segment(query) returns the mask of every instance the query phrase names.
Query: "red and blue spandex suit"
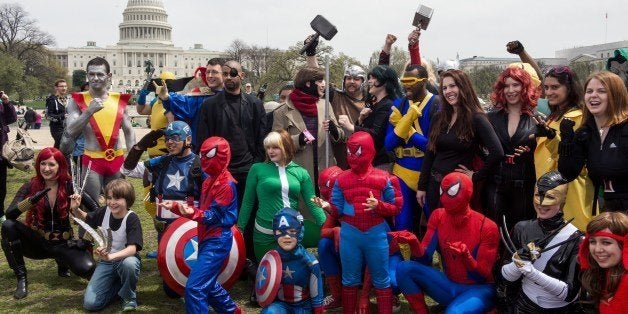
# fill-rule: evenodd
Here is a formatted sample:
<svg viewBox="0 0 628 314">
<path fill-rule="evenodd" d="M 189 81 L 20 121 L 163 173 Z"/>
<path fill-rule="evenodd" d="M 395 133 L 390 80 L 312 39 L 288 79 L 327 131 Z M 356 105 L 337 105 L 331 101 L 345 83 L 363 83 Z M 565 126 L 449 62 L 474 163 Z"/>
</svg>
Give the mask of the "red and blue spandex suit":
<svg viewBox="0 0 628 314">
<path fill-rule="evenodd" d="M 389 228 L 384 217 L 393 217 L 399 213 L 403 203 L 398 180 L 384 171 L 372 167 L 371 163 L 375 155 L 375 151 L 373 139 L 368 133 L 360 131 L 353 134 L 347 141 L 347 158 L 350 168 L 339 175 L 332 191 L 331 202 L 336 215 L 340 218 L 341 223 L 340 234 L 340 254 L 342 265 L 342 278 L 343 290 L 342 297 L 343 311 L 348 312 L 354 312 L 357 306 L 357 291 L 362 279 L 362 270 L 364 263 L 369 268 L 376 293 L 379 313 L 390 313 L 392 309 L 392 294 L 388 270 L 389 258 L 389 249 L 387 235 Z M 377 205 L 372 209 L 365 205 L 369 200 L 377 199 Z"/>
<path fill-rule="evenodd" d="M 453 172 L 444 177 L 441 183 L 441 195 L 440 200 L 444 208 L 436 209 L 431 215 L 428 222 L 428 229 L 421 243 L 411 234 L 406 234 L 402 242 L 408 243 L 412 254 L 412 261 L 405 261 L 399 264 L 396 275 L 398 286 L 416 313 L 428 313 L 424 298 L 424 292 L 440 304 L 447 306 L 447 313 L 484 313 L 492 309 L 495 290 L 492 269 L 497 257 L 499 236 L 496 224 L 485 216 L 470 209 L 469 204 L 473 189 L 471 179 L 464 174 Z M 433 254 L 437 249 L 442 257 L 444 273 L 431 266 Z"/>
</svg>

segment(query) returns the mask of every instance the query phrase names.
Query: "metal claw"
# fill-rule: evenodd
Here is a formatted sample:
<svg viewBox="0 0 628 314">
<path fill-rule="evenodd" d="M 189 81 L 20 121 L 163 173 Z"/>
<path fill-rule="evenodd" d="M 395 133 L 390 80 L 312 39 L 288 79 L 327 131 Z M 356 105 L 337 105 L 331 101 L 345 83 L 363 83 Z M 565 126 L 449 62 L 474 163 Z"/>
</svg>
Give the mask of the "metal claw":
<svg viewBox="0 0 628 314">
<path fill-rule="evenodd" d="M 503 230 L 504 228 L 506 238 L 510 244 L 511 248 L 514 248 L 514 251 L 517 251 L 516 246 L 512 240 L 508 231 L 509 230 L 507 226 L 506 219 L 505 215 L 502 215 Z"/>
<path fill-rule="evenodd" d="M 503 243 L 505 247 L 512 256 L 514 253 L 513 249 L 510 247 L 504 236 L 504 233 L 501 227 L 499 229 L 500 236 Z"/>
</svg>

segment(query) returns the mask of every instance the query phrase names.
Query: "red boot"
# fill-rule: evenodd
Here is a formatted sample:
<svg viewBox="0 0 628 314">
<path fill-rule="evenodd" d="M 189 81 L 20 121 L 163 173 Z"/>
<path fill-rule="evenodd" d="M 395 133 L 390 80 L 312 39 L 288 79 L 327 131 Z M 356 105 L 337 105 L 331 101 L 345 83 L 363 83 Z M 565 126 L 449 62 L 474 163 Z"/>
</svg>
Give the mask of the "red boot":
<svg viewBox="0 0 628 314">
<path fill-rule="evenodd" d="M 404 294 L 405 297 L 413 311 L 418 314 L 428 314 L 429 312 L 427 306 L 425 302 L 424 295 L 422 292 L 418 292 L 420 293 L 410 294 Z"/>
<path fill-rule="evenodd" d="M 392 299 L 392 288 L 388 287 L 390 288 L 380 289 L 375 289 L 377 302 L 378 313 L 381 314 L 392 314 L 392 306 L 393 308 Z"/>
<path fill-rule="evenodd" d="M 363 285 L 360 293 L 358 309 L 358 314 L 370 314 L 370 304 L 371 306 L 370 297 L 370 293 L 372 286 L 371 277 L 367 267 L 364 274 Z"/>
<path fill-rule="evenodd" d="M 334 309 L 338 308 L 342 306 L 342 294 L 341 275 L 334 275 L 332 276 L 326 276 L 326 280 L 328 287 L 329 285 L 330 295 L 324 298 L 324 305 L 325 309 Z"/>
<path fill-rule="evenodd" d="M 357 309 L 357 303 L 358 287 L 352 287 L 342 286 L 342 298 L 343 314 L 355 314 Z"/>
</svg>

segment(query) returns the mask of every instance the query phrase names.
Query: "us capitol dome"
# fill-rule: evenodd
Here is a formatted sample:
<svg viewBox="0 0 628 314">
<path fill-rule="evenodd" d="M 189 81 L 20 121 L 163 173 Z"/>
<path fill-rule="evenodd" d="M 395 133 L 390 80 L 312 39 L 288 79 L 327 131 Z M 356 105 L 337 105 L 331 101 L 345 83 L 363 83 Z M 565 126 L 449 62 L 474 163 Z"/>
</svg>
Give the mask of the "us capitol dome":
<svg viewBox="0 0 628 314">
<path fill-rule="evenodd" d="M 122 22 L 118 25 L 119 39 L 118 44 L 102 47 L 97 45 L 95 41 L 87 41 L 86 45 L 81 47 L 55 48 L 50 49 L 63 67 L 67 68 L 70 80 L 75 70 L 86 70 L 86 65 L 89 60 L 98 56 L 103 57 L 110 63 L 112 75 L 112 83 L 111 90 L 120 92 L 137 93 L 146 77 L 144 65 L 145 60 L 151 60 L 155 68 L 154 78 L 164 71 L 170 71 L 178 77 L 192 76 L 196 67 L 205 65 L 210 58 L 226 56 L 223 52 L 206 50 L 202 44 L 195 44 L 189 50 L 174 46 L 172 41 L 173 33 L 173 27 L 168 22 L 168 14 L 162 0 L 129 0 L 126 7 L 122 13 Z"/>
</svg>

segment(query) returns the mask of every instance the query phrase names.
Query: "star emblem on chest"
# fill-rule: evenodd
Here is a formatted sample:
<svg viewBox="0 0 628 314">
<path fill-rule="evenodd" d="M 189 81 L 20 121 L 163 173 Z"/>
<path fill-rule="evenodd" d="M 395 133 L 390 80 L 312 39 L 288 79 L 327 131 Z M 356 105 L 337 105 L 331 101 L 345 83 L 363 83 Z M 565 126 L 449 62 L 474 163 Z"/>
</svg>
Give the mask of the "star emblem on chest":
<svg viewBox="0 0 628 314">
<path fill-rule="evenodd" d="M 283 278 L 288 278 L 293 279 L 293 275 L 295 271 L 294 270 L 290 270 L 289 266 L 286 266 L 286 268 L 283 272 Z"/>
<path fill-rule="evenodd" d="M 181 175 L 177 169 L 177 172 L 174 174 L 167 174 L 169 181 L 168 186 L 167 184 L 166 189 L 172 187 L 176 187 L 177 191 L 181 189 L 181 183 L 185 177 L 186 176 Z"/>
</svg>

